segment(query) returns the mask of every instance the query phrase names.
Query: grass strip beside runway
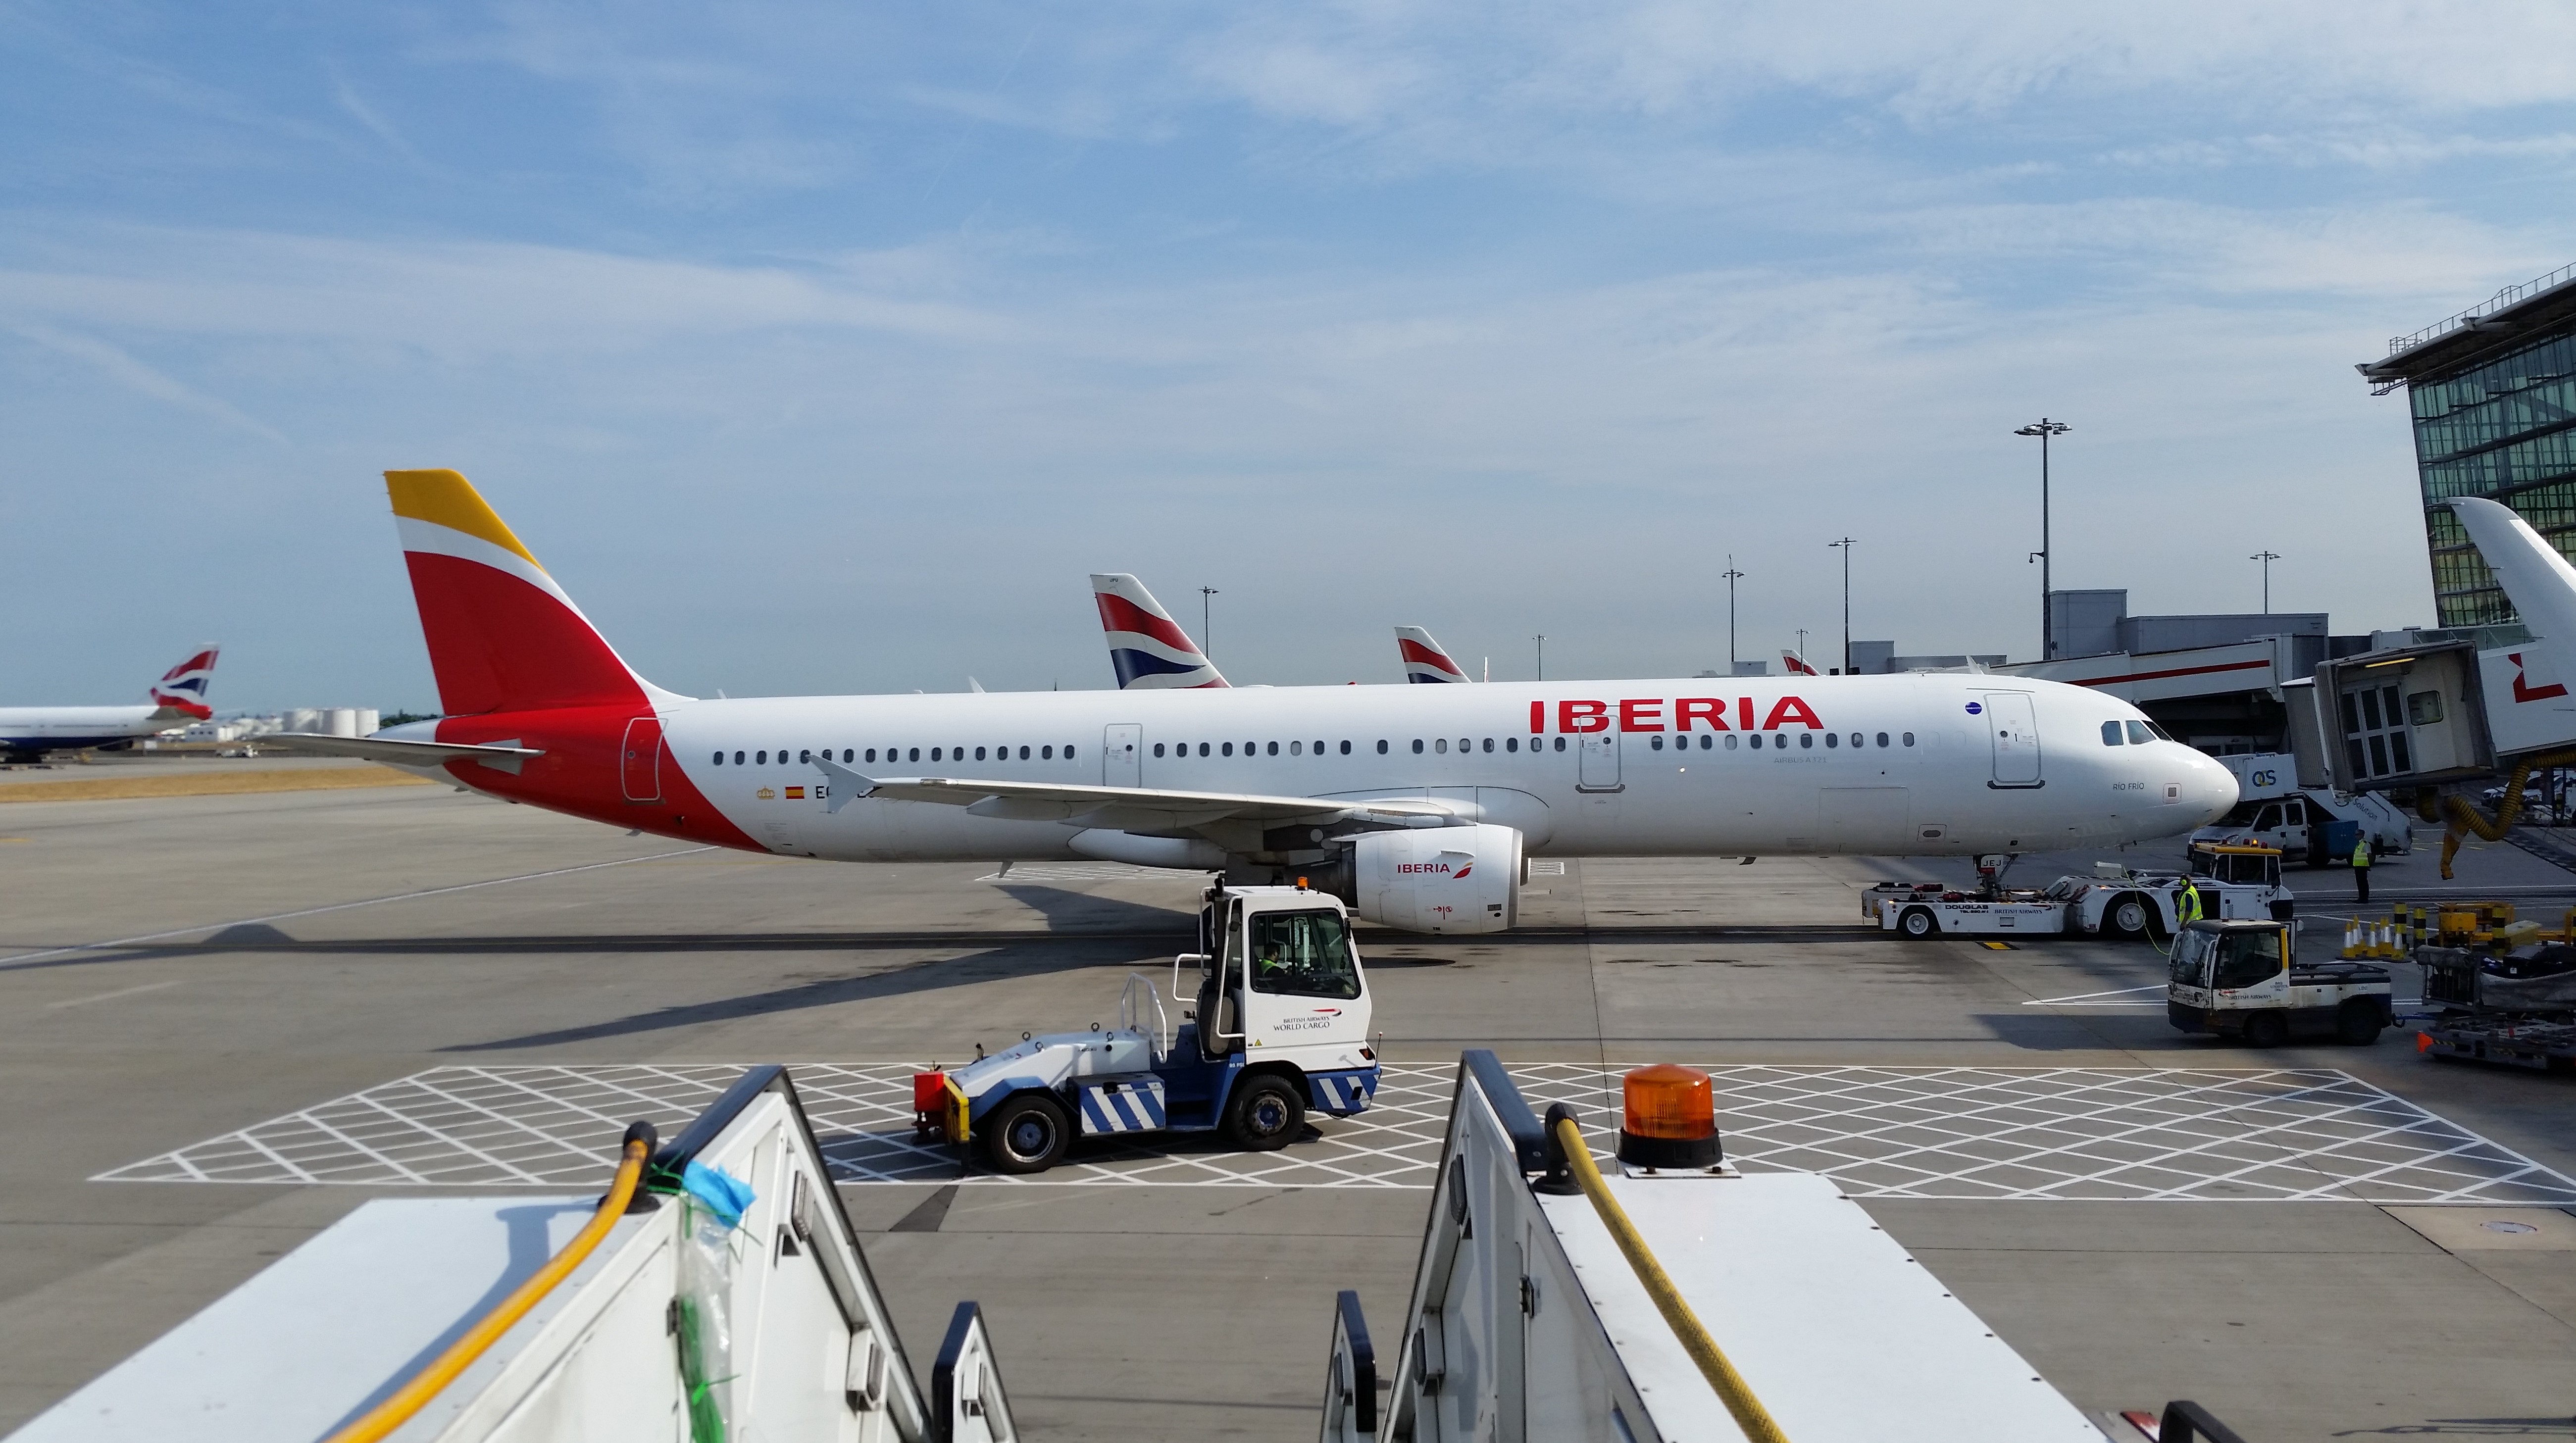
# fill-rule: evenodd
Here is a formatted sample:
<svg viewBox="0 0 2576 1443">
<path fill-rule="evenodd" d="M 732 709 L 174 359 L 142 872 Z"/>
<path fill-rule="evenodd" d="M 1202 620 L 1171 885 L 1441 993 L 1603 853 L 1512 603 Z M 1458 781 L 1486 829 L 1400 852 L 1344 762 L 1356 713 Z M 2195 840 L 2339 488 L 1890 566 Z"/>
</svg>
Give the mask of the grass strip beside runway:
<svg viewBox="0 0 2576 1443">
<path fill-rule="evenodd" d="M 428 778 L 373 764 L 363 766 L 204 772 L 200 774 L 117 777 L 18 783 L 0 787 L 0 803 L 82 801 L 426 785 L 433 784 Z"/>
</svg>

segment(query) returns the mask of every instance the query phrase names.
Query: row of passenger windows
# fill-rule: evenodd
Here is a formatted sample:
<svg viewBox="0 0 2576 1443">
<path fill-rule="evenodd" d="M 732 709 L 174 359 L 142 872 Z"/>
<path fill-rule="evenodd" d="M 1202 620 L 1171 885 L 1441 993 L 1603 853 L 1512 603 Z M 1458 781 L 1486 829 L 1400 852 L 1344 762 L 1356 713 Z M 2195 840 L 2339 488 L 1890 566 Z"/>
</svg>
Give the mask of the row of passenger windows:
<svg viewBox="0 0 2576 1443">
<path fill-rule="evenodd" d="M 1199 756 L 1236 756 L 1238 743 L 1154 743 L 1151 754 L 1157 758 Z M 1016 746 L 1016 760 L 1075 760 L 1075 746 Z M 771 765 L 770 750 L 713 752 L 713 765 Z M 1821 734 L 1828 749 L 1844 746 L 1844 733 L 1796 732 L 1798 746 L 1812 750 Z M 1765 733 L 1723 733 L 1723 749 L 1736 750 L 1741 743 L 1757 750 L 1765 746 Z M 1498 751 L 1497 738 L 1456 738 L 1454 748 L 1459 753 Z M 1412 753 L 1448 754 L 1454 745 L 1449 738 L 1412 740 Z M 1287 755 L 1327 755 L 1328 743 L 1319 740 L 1286 742 Z M 1014 746 L 972 747 L 972 760 L 1013 760 Z M 880 749 L 841 748 L 838 758 L 844 763 L 877 763 Z M 966 761 L 968 747 L 928 747 L 928 761 Z M 924 748 L 883 748 L 885 762 L 924 761 Z M 1241 743 L 1241 756 L 1282 755 L 1282 742 Z M 1876 747 L 1915 746 L 1915 734 L 1905 731 L 1892 743 L 1889 732 L 1875 733 Z M 1528 751 L 1538 753 L 1551 741 L 1554 752 L 1568 751 L 1566 736 L 1528 739 Z M 1713 750 L 1720 744 L 1718 735 L 1702 733 L 1697 736 L 1698 750 Z M 1769 745 L 1776 750 L 1789 747 L 1791 733 L 1769 733 Z M 1520 737 L 1501 738 L 1500 752 L 1520 753 L 1523 743 Z M 1869 745 L 1868 733 L 1848 733 L 1848 745 L 1856 749 Z M 2119 745 L 2116 722 L 2103 725 L 2105 744 Z M 812 764 L 814 749 L 799 749 L 794 754 L 796 764 Z M 1671 750 L 1689 750 L 1690 735 L 1671 737 Z M 1666 750 L 1668 738 L 1659 734 L 1648 737 L 1651 750 Z M 2144 724 L 2131 722 L 2132 741 L 2146 741 Z M 1337 745 L 1339 755 L 1352 755 L 1354 743 L 1345 739 Z M 1377 754 L 1388 755 L 1392 744 L 1383 738 L 1374 744 Z M 776 751 L 778 764 L 788 764 L 789 748 Z M 828 761 L 833 750 L 825 747 L 820 753 Z"/>
<path fill-rule="evenodd" d="M 2168 734 L 2152 723 L 2133 720 L 2124 722 L 2115 720 L 2102 723 L 2100 731 L 2103 744 L 2107 746 L 2119 746 L 2124 744 L 2144 744 L 2157 739 L 2171 740 Z"/>
<path fill-rule="evenodd" d="M 1856 732 L 1848 734 L 1848 745 L 1855 750 L 1870 745 L 1869 734 Z M 1813 749 L 1819 734 L 1810 730 L 1796 733 L 1799 747 Z M 1790 744 L 1790 732 L 1770 733 L 1770 745 L 1775 749 L 1786 749 Z M 1830 749 L 1844 746 L 1844 733 L 1822 733 L 1823 745 Z M 1698 749 L 1711 750 L 1716 746 L 1716 738 L 1703 732 L 1698 737 Z M 1688 735 L 1672 737 L 1672 750 L 1688 750 L 1692 741 Z M 1894 745 L 1913 747 L 1916 743 L 1914 733 L 1904 732 L 1897 735 Z M 1743 734 L 1751 748 L 1760 749 L 1764 744 L 1764 733 Z M 1886 748 L 1891 746 L 1891 735 L 1886 732 L 1876 732 L 1875 747 Z M 1723 738 L 1724 749 L 1737 749 L 1739 733 L 1726 733 Z M 1666 745 L 1665 738 L 1659 735 L 1651 738 L 1651 750 L 1664 750 Z"/>
<path fill-rule="evenodd" d="M 1060 748 L 1051 745 L 1034 748 L 1023 744 L 1015 749 L 1018 761 L 1055 759 L 1075 760 L 1076 748 L 1069 745 Z M 767 750 L 752 751 L 746 761 L 746 752 L 739 750 L 730 753 L 730 765 L 770 765 L 771 753 Z M 873 763 L 879 760 L 879 749 L 840 748 L 839 758 L 844 764 L 859 761 Z M 1013 746 L 988 747 L 972 747 L 973 760 L 1012 760 Z M 967 761 L 968 747 L 929 747 L 928 759 L 935 762 L 940 760 Z M 883 748 L 885 761 L 922 761 L 924 748 L 892 748 Z M 796 763 L 810 764 L 815 754 L 812 749 L 801 749 L 795 752 Z M 713 753 L 714 765 L 728 765 L 728 754 L 720 751 Z M 789 750 L 781 747 L 776 753 L 778 764 L 788 764 Z M 823 748 L 820 754 L 828 761 L 833 749 Z"/>
<path fill-rule="evenodd" d="M 1415 755 L 1460 753 L 1519 753 L 1524 746 L 1520 737 L 1489 738 L 1413 739 L 1409 747 Z M 1173 743 L 1169 754 L 1176 757 L 1196 756 L 1235 756 L 1236 743 Z M 1723 733 L 1723 747 L 1732 750 L 1747 742 L 1754 750 L 1764 747 L 1764 733 Z M 1568 750 L 1568 738 L 1561 735 L 1551 738 L 1528 738 L 1528 751 L 1535 753 L 1551 748 L 1559 754 Z M 1241 755 L 1282 755 L 1282 743 L 1243 743 Z M 1310 744 L 1296 741 L 1285 743 L 1288 755 L 1303 755 L 1311 744 L 1312 755 L 1326 755 L 1327 744 L 1319 740 Z M 1904 732 L 1893 742 L 1889 732 L 1875 733 L 1875 746 L 1915 746 L 1914 733 Z M 1713 750 L 1718 744 L 1717 735 L 1702 732 L 1697 738 L 1699 750 Z M 1848 744 L 1855 749 L 1870 745 L 1869 733 L 1848 733 Z M 1768 734 L 1774 750 L 1791 746 L 1789 732 Z M 1844 746 L 1844 733 L 1821 733 L 1827 748 Z M 1690 748 L 1691 736 L 1673 736 L 1668 744 L 1676 751 Z M 1819 733 L 1800 731 L 1798 745 L 1812 749 Z M 1652 750 L 1666 750 L 1668 738 L 1659 734 L 1646 738 Z M 1374 746 L 1379 755 L 1390 753 L 1390 742 L 1380 739 Z M 1339 754 L 1350 755 L 1354 745 L 1348 740 L 1338 743 Z M 1156 743 L 1151 752 L 1157 758 L 1166 756 L 1166 744 Z"/>
</svg>

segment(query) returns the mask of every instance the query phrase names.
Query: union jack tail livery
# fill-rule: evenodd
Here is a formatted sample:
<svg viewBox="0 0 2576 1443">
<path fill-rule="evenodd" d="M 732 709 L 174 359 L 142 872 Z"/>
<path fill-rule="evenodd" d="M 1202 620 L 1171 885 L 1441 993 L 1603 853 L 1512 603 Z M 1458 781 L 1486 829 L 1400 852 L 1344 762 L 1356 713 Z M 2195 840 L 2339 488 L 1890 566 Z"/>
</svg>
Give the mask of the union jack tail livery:
<svg viewBox="0 0 2576 1443">
<path fill-rule="evenodd" d="M 1813 676 L 1818 674 L 1816 669 L 1793 651 L 1783 649 L 1782 658 L 1789 673 Z"/>
<path fill-rule="evenodd" d="M 212 711 L 206 700 L 212 675 L 219 653 L 219 647 L 207 646 L 169 671 L 150 690 L 150 699 L 164 712 L 182 714 L 197 720 L 211 719 Z"/>
<path fill-rule="evenodd" d="M 648 690 L 461 473 L 439 469 L 384 473 L 444 713 L 452 717 L 494 712 L 589 706 L 641 706 L 647 701 Z"/>
<path fill-rule="evenodd" d="M 1227 688 L 1230 684 L 1137 578 L 1128 574 L 1093 574 L 1091 578 L 1114 669 L 1122 690 Z"/>
<path fill-rule="evenodd" d="M 1471 680 L 1427 631 L 1421 627 L 1399 626 L 1395 628 L 1401 660 L 1409 683 L 1467 683 Z"/>
</svg>

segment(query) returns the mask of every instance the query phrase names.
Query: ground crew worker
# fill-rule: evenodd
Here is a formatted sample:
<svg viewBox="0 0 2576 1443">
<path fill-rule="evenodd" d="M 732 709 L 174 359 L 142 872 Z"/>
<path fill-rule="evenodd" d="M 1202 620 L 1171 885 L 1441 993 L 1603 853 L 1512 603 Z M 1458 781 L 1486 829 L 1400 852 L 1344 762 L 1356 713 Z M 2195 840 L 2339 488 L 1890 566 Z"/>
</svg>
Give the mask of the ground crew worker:
<svg viewBox="0 0 2576 1443">
<path fill-rule="evenodd" d="M 2195 884 L 2186 879 L 2181 892 L 2176 899 L 2176 914 L 2178 927 L 2187 925 L 2203 917 L 2203 902 Z"/>
<path fill-rule="evenodd" d="M 2365 834 L 2356 844 L 2350 859 L 2357 890 L 2357 900 L 2365 905 L 2369 902 L 2369 869 L 2372 864 L 2369 838 Z"/>
</svg>

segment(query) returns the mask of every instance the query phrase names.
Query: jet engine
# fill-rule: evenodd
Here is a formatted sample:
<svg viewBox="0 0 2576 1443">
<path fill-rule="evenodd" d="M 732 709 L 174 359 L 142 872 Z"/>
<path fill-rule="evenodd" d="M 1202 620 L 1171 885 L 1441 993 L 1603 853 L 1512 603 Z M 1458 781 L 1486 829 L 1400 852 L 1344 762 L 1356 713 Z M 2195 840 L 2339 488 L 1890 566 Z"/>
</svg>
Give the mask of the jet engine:
<svg viewBox="0 0 2576 1443">
<path fill-rule="evenodd" d="M 1500 932 L 1517 922 L 1517 900 L 1525 866 L 1523 834 L 1512 828 L 1489 823 L 1463 826 L 1392 830 L 1362 834 L 1349 843 L 1347 900 L 1360 918 L 1402 930 L 1439 934 Z"/>
</svg>

